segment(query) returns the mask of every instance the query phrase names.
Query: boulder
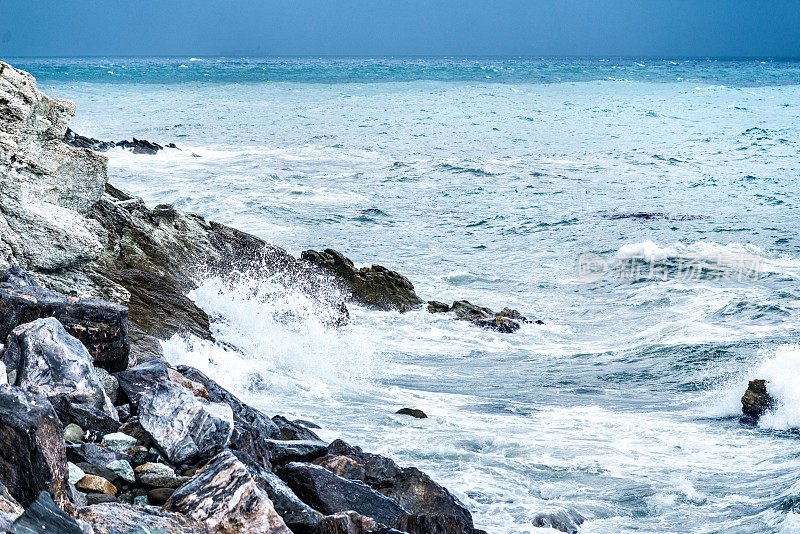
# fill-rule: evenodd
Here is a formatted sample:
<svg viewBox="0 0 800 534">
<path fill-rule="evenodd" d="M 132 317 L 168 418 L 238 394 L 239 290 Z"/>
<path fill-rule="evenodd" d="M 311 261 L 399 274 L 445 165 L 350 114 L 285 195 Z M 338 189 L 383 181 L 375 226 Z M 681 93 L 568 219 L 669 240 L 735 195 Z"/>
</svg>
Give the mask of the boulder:
<svg viewBox="0 0 800 534">
<path fill-rule="evenodd" d="M 335 474 L 321 466 L 297 462 L 288 464 L 279 470 L 278 474 L 301 500 L 323 514 L 328 515 L 352 510 L 362 515 L 370 517 L 383 524 L 390 525 L 408 512 L 396 502 L 371 488 L 362 482 L 350 480 Z"/>
<path fill-rule="evenodd" d="M 97 377 L 102 385 L 105 392 L 113 405 L 117 402 L 119 393 L 119 384 L 116 378 L 105 369 L 101 367 L 95 367 L 95 370 Z"/>
<path fill-rule="evenodd" d="M 42 532 L 64 534 L 93 534 L 89 526 L 70 517 L 56 505 L 47 491 L 42 491 L 38 496 L 24 512 L 21 516 L 16 519 L 7 532 L 11 534 L 41 534 Z"/>
<path fill-rule="evenodd" d="M 482 328 L 496 331 L 500 333 L 512 333 L 516 331 L 520 328 L 520 323 L 526 323 L 530 321 L 516 310 L 505 308 L 500 313 L 494 313 L 491 309 L 475 305 L 465 300 L 454 302 L 450 309 L 453 311 L 457 320 L 464 320 Z M 536 322 L 541 324 L 541 320 Z"/>
<path fill-rule="evenodd" d="M 126 369 L 130 364 L 130 348 L 128 342 L 128 310 L 122 306 L 91 298 L 78 299 L 60 294 L 37 285 L 15 285 L 11 282 L 0 283 L 0 339 L 5 340 L 12 330 L 23 324 L 42 318 L 54 317 L 62 324 L 69 334 L 78 339 L 89 352 L 95 365 L 114 371 Z M 20 280 L 20 275 L 6 277 L 10 280 Z"/>
<path fill-rule="evenodd" d="M 139 419 L 142 426 L 150 435 L 159 448 L 171 462 L 177 465 L 183 465 L 206 458 L 215 452 L 227 446 L 232 434 L 234 421 L 232 408 L 227 404 L 207 401 L 194 395 L 185 388 L 171 382 L 160 382 L 153 388 L 142 394 L 139 404 Z"/>
<path fill-rule="evenodd" d="M 94 530 L 94 534 L 129 534 L 137 532 L 145 533 L 149 532 L 164 534 L 200 534 L 205 532 L 202 526 L 184 515 L 165 511 L 152 506 L 133 506 L 129 504 L 113 503 L 115 504 L 98 504 L 77 509 L 76 517 L 90 525 Z"/>
<path fill-rule="evenodd" d="M 435 482 L 423 472 L 413 467 L 401 468 L 392 460 L 383 456 L 364 452 L 360 447 L 351 446 L 341 440 L 335 440 L 328 448 L 328 454 L 314 462 L 343 477 L 363 482 L 396 502 L 409 512 L 409 516 L 391 526 L 412 532 L 425 532 L 454 534 L 471 533 L 474 527 L 471 514 L 467 508 L 445 488 Z"/>
<path fill-rule="evenodd" d="M 424 411 L 417 409 L 411 408 L 402 408 L 396 412 L 396 414 L 405 415 L 420 419 L 424 419 L 428 417 L 427 416 Z"/>
<path fill-rule="evenodd" d="M 106 468 L 114 473 L 125 482 L 134 483 L 136 480 L 133 468 L 129 462 L 125 460 L 116 460 L 107 464 Z"/>
<path fill-rule="evenodd" d="M 326 516 L 321 520 L 316 532 L 319 534 L 402 534 L 397 530 L 389 528 L 377 522 L 371 518 L 363 516 L 353 511 L 349 511 Z"/>
<path fill-rule="evenodd" d="M 447 304 L 443 302 L 437 301 L 428 301 L 427 309 L 429 313 L 445 313 L 451 311 L 451 307 Z"/>
<path fill-rule="evenodd" d="M 116 496 L 117 490 L 113 484 L 103 477 L 91 474 L 87 474 L 74 486 L 78 489 L 86 493 L 102 493 L 107 495 Z"/>
<path fill-rule="evenodd" d="M 304 425 L 296 421 L 291 421 L 280 415 L 273 416 L 272 420 L 279 429 L 280 433 L 277 439 L 284 440 L 311 440 L 320 441 L 320 438 L 312 431 Z"/>
<path fill-rule="evenodd" d="M 150 445 L 151 439 L 148 433 L 141 425 L 138 417 L 134 416 L 129 418 L 125 423 L 120 426 L 119 431 L 135 439 L 140 443 L 144 445 Z M 133 447 L 129 447 L 131 450 Z"/>
<path fill-rule="evenodd" d="M 148 502 L 152 505 L 157 506 L 161 506 L 165 504 L 174 493 L 176 491 L 172 488 L 156 488 L 148 491 L 147 496 Z"/>
<path fill-rule="evenodd" d="M 82 443 L 80 444 L 68 444 L 66 447 L 66 456 L 68 460 L 76 464 L 87 463 L 98 466 L 104 467 L 113 461 L 122 459 L 127 461 L 131 461 L 131 456 L 126 454 L 113 452 L 95 443 Z"/>
<path fill-rule="evenodd" d="M 44 398 L 16 387 L 7 385 L 0 385 L 0 477 L 0 481 L 15 500 L 23 506 L 29 506 L 43 490 L 49 491 L 60 504 L 67 502 L 68 472 L 63 439 L 63 428 L 51 404 Z"/>
<path fill-rule="evenodd" d="M 84 428 L 94 428 L 103 431 L 114 431 L 119 425 L 117 413 L 96 374 L 90 355 L 80 341 L 69 335 L 56 318 L 39 319 L 15 328 L 9 337 L 8 347 L 3 356 L 4 362 L 16 375 L 15 385 L 47 398 L 53 405 L 64 424 L 75 423 Z"/>
<path fill-rule="evenodd" d="M 231 451 L 223 451 L 216 456 L 198 473 L 194 479 L 176 490 L 164 506 L 165 510 L 179 512 L 205 525 L 210 533 L 220 534 L 292 534 L 273 506 L 271 501 L 264 490 L 256 484 L 247 467 Z"/>
<path fill-rule="evenodd" d="M 325 454 L 327 450 L 328 443 L 317 440 L 261 440 L 265 447 L 269 452 L 270 461 L 272 465 L 277 466 L 292 462 L 309 462 Z"/>
<path fill-rule="evenodd" d="M 246 465 L 250 474 L 258 486 L 264 490 L 272 502 L 275 509 L 294 534 L 317 534 L 321 515 L 299 499 L 286 484 L 273 472 L 265 468 L 244 452 L 232 451 L 237 458 Z"/>
<path fill-rule="evenodd" d="M 767 383 L 765 380 L 757 379 L 749 382 L 748 387 L 741 400 L 742 404 L 742 411 L 743 415 L 740 420 L 744 423 L 749 424 L 755 424 L 762 415 L 774 407 L 775 403 L 774 398 L 767 392 Z"/>
<path fill-rule="evenodd" d="M 301 259 L 320 268 L 344 285 L 353 300 L 361 304 L 383 310 L 394 310 L 405 312 L 420 306 L 424 303 L 415 293 L 413 284 L 405 277 L 380 265 L 356 269 L 352 261 L 333 249 L 327 249 L 321 252 L 312 250 L 308 250 L 301 253 Z"/>
<path fill-rule="evenodd" d="M 231 448 L 245 452 L 266 467 L 269 467 L 270 452 L 263 440 L 281 437 L 281 432 L 276 424 L 270 418 L 260 411 L 249 406 L 195 368 L 187 366 L 178 366 L 178 371 L 185 377 L 204 386 L 211 401 L 224 403 L 229 405 L 233 411 L 234 419 L 234 429 L 230 444 Z"/>
<path fill-rule="evenodd" d="M 580 525 L 586 520 L 583 516 L 575 511 L 570 509 L 558 509 L 550 511 L 537 513 L 533 518 L 532 523 L 535 527 L 542 528 L 548 528 L 571 534 L 578 534 Z"/>
<path fill-rule="evenodd" d="M 136 446 L 139 442 L 136 438 L 121 432 L 116 432 L 114 433 L 106 434 L 103 438 L 101 444 L 105 448 L 118 453 L 124 453 Z"/>
<path fill-rule="evenodd" d="M 117 380 L 122 391 L 133 407 L 138 407 L 140 399 L 143 393 L 152 389 L 160 383 L 169 381 L 168 368 L 164 363 L 156 360 L 151 360 L 139 364 L 125 371 L 119 372 L 114 375 Z"/>
</svg>

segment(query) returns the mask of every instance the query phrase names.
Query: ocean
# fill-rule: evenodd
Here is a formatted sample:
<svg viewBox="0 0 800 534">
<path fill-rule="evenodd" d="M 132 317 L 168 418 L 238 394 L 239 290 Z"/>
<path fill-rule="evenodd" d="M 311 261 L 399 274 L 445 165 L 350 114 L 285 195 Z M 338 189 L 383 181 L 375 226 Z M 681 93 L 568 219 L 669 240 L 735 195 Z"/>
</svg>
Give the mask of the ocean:
<svg viewBox="0 0 800 534">
<path fill-rule="evenodd" d="M 409 277 L 423 300 L 466 300 L 498 310 L 507 305 L 544 324 L 526 324 L 514 335 L 484 331 L 445 314 L 380 312 L 350 304 L 351 324 L 332 328 L 314 314 L 313 303 L 275 279 L 253 276 L 233 287 L 211 278 L 190 294 L 210 315 L 219 344 L 175 338 L 164 344 L 170 361 L 195 365 L 264 411 L 317 422 L 325 439 L 341 438 L 422 469 L 458 496 L 473 512 L 476 526 L 497 534 L 540 532 L 531 523 L 536 513 L 568 508 L 586 517 L 580 532 L 800 532 L 800 206 L 800 62 L 771 60 L 436 58 L 184 58 L 7 58 L 12 65 L 32 72 L 43 92 L 78 103 L 71 127 L 78 133 L 106 140 L 137 138 L 178 145 L 153 156 L 110 150 L 110 181 L 154 204 L 166 203 L 245 230 L 297 254 L 309 248 L 335 248 L 360 265 L 382 264 Z M 739 424 L 740 398 L 752 378 L 766 378 L 779 406 L 754 426 Z M 418 420 L 393 414 L 404 406 L 423 409 L 430 418 Z"/>
</svg>

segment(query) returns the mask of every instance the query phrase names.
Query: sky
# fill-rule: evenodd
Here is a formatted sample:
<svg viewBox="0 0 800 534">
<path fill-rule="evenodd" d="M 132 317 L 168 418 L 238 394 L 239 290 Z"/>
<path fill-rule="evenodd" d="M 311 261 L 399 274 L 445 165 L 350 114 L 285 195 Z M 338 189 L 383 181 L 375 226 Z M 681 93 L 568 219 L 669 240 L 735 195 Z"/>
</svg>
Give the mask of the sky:
<svg viewBox="0 0 800 534">
<path fill-rule="evenodd" d="M 243 0 L 233 1 L 193 0 L 155 1 L 145 0 L 0 0 L 0 57 L 27 56 L 112 56 L 163 55 L 214 56 L 218 55 L 413 56 L 606 56 L 715 57 L 723 56 L 800 57 L 800 0 L 339 0 Z"/>
</svg>

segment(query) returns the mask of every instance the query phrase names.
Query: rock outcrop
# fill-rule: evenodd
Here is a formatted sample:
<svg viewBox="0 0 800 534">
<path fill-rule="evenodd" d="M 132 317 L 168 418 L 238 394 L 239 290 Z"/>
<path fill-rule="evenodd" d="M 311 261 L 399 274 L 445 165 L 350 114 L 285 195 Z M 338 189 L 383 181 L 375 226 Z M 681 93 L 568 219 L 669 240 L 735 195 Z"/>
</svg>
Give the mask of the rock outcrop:
<svg viewBox="0 0 800 534">
<path fill-rule="evenodd" d="M 762 415 L 774 407 L 775 403 L 774 399 L 767 390 L 767 384 L 766 380 L 756 379 L 749 382 L 748 387 L 741 400 L 742 404 L 742 413 L 741 422 L 748 424 L 756 424 Z"/>
<path fill-rule="evenodd" d="M 420 306 L 424 303 L 415 293 L 413 284 L 405 277 L 396 272 L 379 265 L 357 269 L 352 261 L 333 249 L 327 249 L 321 252 L 312 250 L 303 251 L 300 258 L 318 267 L 330 274 L 344 286 L 353 300 L 361 304 L 384 310 L 394 310 L 405 312 Z"/>
</svg>

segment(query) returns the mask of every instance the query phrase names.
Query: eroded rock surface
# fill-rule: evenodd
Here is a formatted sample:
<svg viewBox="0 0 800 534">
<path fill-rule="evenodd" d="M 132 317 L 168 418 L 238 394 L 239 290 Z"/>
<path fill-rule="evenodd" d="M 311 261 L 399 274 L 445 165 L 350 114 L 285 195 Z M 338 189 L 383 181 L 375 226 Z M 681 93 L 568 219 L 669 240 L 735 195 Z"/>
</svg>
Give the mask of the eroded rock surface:
<svg viewBox="0 0 800 534">
<path fill-rule="evenodd" d="M 181 514 L 165 511 L 153 506 L 135 506 L 117 503 L 113 504 L 107 503 L 78 508 L 75 516 L 90 525 L 93 529 L 95 534 L 128 534 L 132 532 L 141 532 L 134 530 L 138 527 L 143 532 L 157 532 L 163 534 L 199 534 L 204 532 L 203 526 Z"/>
</svg>

